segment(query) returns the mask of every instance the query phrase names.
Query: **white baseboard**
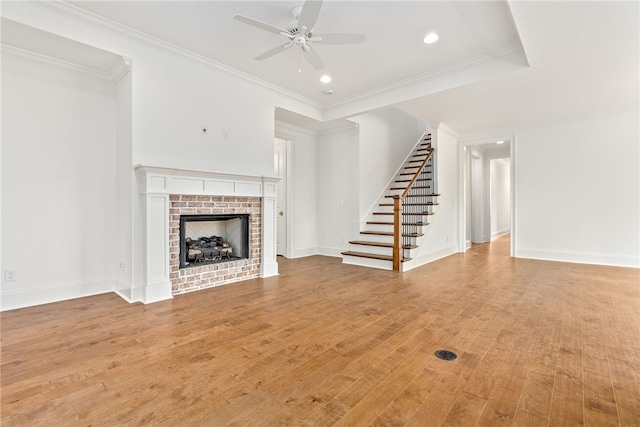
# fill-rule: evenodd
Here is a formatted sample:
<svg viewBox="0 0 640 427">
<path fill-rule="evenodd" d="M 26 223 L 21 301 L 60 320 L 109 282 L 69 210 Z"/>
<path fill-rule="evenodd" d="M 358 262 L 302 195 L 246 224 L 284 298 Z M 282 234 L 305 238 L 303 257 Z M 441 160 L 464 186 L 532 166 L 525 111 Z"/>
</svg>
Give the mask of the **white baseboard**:
<svg viewBox="0 0 640 427">
<path fill-rule="evenodd" d="M 465 243 L 465 250 L 467 250 L 471 248 L 472 244 L 473 243 L 469 240 L 466 240 Z"/>
<path fill-rule="evenodd" d="M 402 267 L 403 271 L 408 271 L 420 266 L 430 263 L 454 254 L 458 253 L 458 246 L 451 246 L 441 250 L 428 254 L 418 256 L 410 261 L 402 263 Z"/>
<path fill-rule="evenodd" d="M 170 281 L 161 281 L 163 282 L 152 283 L 148 283 L 143 289 L 143 297 L 141 301 L 146 304 L 167 300 L 173 298 L 172 291 L 172 286 Z"/>
<path fill-rule="evenodd" d="M 1 294 L 0 310 L 4 311 L 45 304 L 89 296 L 111 292 L 115 291 L 115 276 L 107 276 L 78 281 L 46 285 L 32 288 L 9 291 Z"/>
<path fill-rule="evenodd" d="M 134 302 L 132 299 L 132 284 L 129 282 L 120 278 L 116 278 L 115 283 L 115 288 L 114 292 L 126 301 L 130 303 Z"/>
<path fill-rule="evenodd" d="M 506 234 L 508 234 L 510 233 L 510 229 L 506 229 L 504 230 L 498 231 L 491 233 L 491 241 L 492 241 Z"/>
<path fill-rule="evenodd" d="M 318 247 L 317 250 L 317 254 L 319 255 L 335 257 L 342 258 L 342 256 L 341 252 L 343 252 L 349 250 L 345 248 L 323 247 Z"/>
<path fill-rule="evenodd" d="M 516 257 L 552 261 L 565 262 L 623 267 L 640 268 L 640 257 L 635 257 L 615 255 L 590 253 L 574 253 L 558 251 L 543 251 L 534 249 L 520 248 L 516 248 Z"/>
<path fill-rule="evenodd" d="M 299 249 L 295 250 L 295 252 L 293 258 L 299 258 L 316 255 L 318 254 L 318 250 L 314 246 L 314 248 Z"/>
<path fill-rule="evenodd" d="M 141 302 L 143 298 L 144 289 L 144 285 L 138 284 L 131 287 L 131 303 L 137 302 Z"/>
<path fill-rule="evenodd" d="M 278 270 L 278 266 L 277 261 L 272 261 L 274 262 L 263 262 L 260 269 L 260 273 L 259 277 L 263 278 L 275 276 L 279 275 Z"/>
</svg>

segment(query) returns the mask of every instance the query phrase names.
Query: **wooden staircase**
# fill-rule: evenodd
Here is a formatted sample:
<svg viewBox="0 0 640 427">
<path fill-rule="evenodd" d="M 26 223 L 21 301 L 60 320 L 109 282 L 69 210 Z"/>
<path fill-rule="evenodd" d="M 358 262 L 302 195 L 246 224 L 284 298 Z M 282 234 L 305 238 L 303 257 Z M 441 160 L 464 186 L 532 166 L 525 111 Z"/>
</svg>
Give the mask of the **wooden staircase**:
<svg viewBox="0 0 640 427">
<path fill-rule="evenodd" d="M 384 269 L 402 271 L 401 264 L 410 261 L 417 252 L 425 233 L 425 228 L 429 225 L 428 218 L 434 214 L 434 207 L 438 205 L 437 200 L 438 195 L 433 190 L 433 149 L 431 145 L 431 135 L 427 134 L 420 140 L 399 171 L 366 223 L 366 229 L 360 232 L 360 238 L 349 242 L 351 249 L 342 253 L 344 263 Z M 394 246 L 396 251 L 396 261 L 394 264 Z M 398 211 L 398 216 L 394 215 L 394 209 Z"/>
</svg>

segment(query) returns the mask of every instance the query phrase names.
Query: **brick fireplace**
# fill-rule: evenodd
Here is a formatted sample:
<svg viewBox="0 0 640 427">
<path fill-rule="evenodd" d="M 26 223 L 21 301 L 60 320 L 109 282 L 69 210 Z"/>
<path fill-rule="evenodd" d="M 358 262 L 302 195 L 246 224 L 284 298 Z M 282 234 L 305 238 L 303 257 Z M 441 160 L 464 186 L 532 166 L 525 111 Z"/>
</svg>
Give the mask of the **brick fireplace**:
<svg viewBox="0 0 640 427">
<path fill-rule="evenodd" d="M 144 263 L 140 283 L 132 290 L 131 300 L 147 303 L 169 299 L 175 295 L 258 277 L 270 277 L 278 274 L 275 246 L 276 242 L 276 189 L 278 178 L 175 169 L 138 165 L 136 169 L 136 177 L 140 194 L 140 245 Z M 249 256 L 244 259 L 231 259 L 224 262 L 180 268 L 179 244 L 180 215 L 195 215 L 199 214 L 248 214 L 250 218 L 249 233 L 250 245 Z"/>
<path fill-rule="evenodd" d="M 184 293 L 248 279 L 258 277 L 260 269 L 261 235 L 261 199 L 257 197 L 213 196 L 170 195 L 169 225 L 170 229 L 169 239 L 170 253 L 170 277 L 173 295 Z M 208 216 L 218 214 L 249 214 L 248 238 L 249 252 L 247 259 L 229 260 L 221 257 L 219 262 L 202 265 L 195 263 L 185 266 L 181 266 L 181 257 L 180 220 L 186 217 Z M 239 248 L 232 248 L 237 252 Z"/>
</svg>

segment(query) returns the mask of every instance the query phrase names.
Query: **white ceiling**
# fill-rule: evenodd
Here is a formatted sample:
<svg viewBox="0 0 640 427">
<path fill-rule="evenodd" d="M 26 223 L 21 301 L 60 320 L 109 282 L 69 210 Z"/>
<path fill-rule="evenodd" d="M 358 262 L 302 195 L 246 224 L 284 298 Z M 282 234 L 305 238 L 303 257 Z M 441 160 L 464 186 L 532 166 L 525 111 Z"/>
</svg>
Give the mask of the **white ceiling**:
<svg viewBox="0 0 640 427">
<path fill-rule="evenodd" d="M 601 1 L 573 2 L 529 2 L 517 1 L 511 3 L 512 12 L 530 64 L 529 68 L 400 103 L 398 107 L 429 123 L 443 122 L 462 133 L 479 133 L 493 130 L 510 129 L 563 119 L 574 116 L 584 116 L 609 111 L 638 108 L 640 95 L 640 3 L 636 1 L 618 2 Z"/>
<path fill-rule="evenodd" d="M 394 105 L 431 124 L 443 122 L 462 133 L 473 133 L 519 126 L 581 114 L 638 107 L 640 46 L 639 2 L 590 1 L 586 2 L 524 1 L 354 1 L 326 0 L 314 31 L 367 33 L 367 42 L 361 45 L 316 45 L 327 67 L 318 72 L 305 62 L 298 73 L 298 55 L 294 48 L 263 61 L 254 61 L 254 57 L 286 41 L 283 37 L 255 28 L 233 19 L 234 15 L 241 14 L 281 27 L 287 27 L 291 9 L 303 1 L 77 1 L 69 3 L 84 13 L 92 13 L 195 53 L 296 94 L 325 109 L 325 118 L 340 118 L 378 107 Z M 7 30 L 3 19 L 2 42 L 38 52 L 44 49 L 68 60 L 83 49 L 68 43 L 58 45 L 45 42 L 42 34 L 30 42 L 23 28 L 14 25 Z M 321 130 L 325 125 L 280 111 L 280 119 Z M 435 45 L 424 45 L 421 40 L 431 30 L 441 35 Z M 332 84 L 323 85 L 318 80 L 324 73 L 332 75 Z M 98 55 L 93 61 L 112 61 L 112 57 Z M 334 95 L 323 94 L 326 89 L 334 90 Z M 90 57 L 86 51 L 79 56 Z"/>
<path fill-rule="evenodd" d="M 300 62 L 300 49 L 295 47 L 263 61 L 255 61 L 255 57 L 287 41 L 283 36 L 264 31 L 233 19 L 238 13 L 285 29 L 292 20 L 291 9 L 305 3 L 301 1 L 149 1 L 145 2 L 95 1 L 69 2 L 76 6 L 224 64 L 312 100 L 319 104 L 330 104 L 367 93 L 382 86 L 394 84 L 512 46 L 519 46 L 519 40 L 506 3 L 502 2 L 325 1 L 313 33 L 363 33 L 368 36 L 365 44 L 345 45 L 313 44 L 327 66 L 321 70 L 314 70 L 303 58 Z M 421 39 L 432 30 L 440 34 L 439 43 L 426 46 Z M 332 84 L 322 85 L 319 80 L 324 73 L 333 77 Z M 333 95 L 323 94 L 328 88 L 334 91 Z"/>
</svg>

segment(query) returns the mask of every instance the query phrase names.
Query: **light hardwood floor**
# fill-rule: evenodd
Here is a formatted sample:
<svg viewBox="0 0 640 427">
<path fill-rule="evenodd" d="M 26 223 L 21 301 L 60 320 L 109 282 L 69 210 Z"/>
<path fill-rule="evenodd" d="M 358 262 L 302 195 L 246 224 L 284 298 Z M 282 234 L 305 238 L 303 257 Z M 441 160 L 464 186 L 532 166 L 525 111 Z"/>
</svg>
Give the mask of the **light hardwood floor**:
<svg viewBox="0 0 640 427">
<path fill-rule="evenodd" d="M 340 264 L 340 259 L 316 256 L 294 260 L 279 259 L 280 277 L 252 280 L 180 296 L 169 301 L 148 305 L 129 305 L 116 295 L 108 294 L 2 313 L 2 426 L 100 426 L 143 425 L 182 426 L 528 426 L 640 426 L 640 271 L 631 269 L 516 259 L 508 257 L 508 236 L 403 274 Z M 437 349 L 451 349 L 460 356 L 452 363 L 433 356 Z"/>
</svg>

